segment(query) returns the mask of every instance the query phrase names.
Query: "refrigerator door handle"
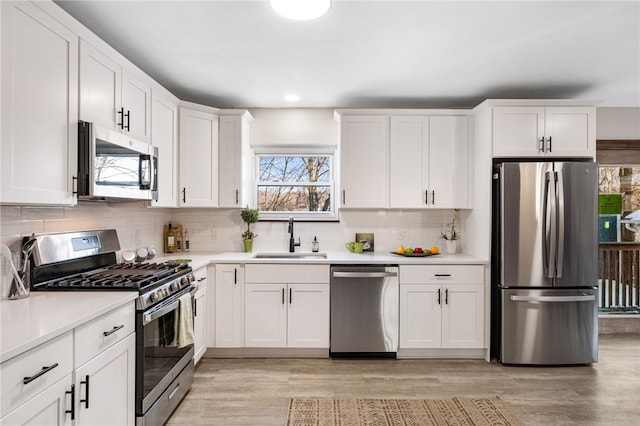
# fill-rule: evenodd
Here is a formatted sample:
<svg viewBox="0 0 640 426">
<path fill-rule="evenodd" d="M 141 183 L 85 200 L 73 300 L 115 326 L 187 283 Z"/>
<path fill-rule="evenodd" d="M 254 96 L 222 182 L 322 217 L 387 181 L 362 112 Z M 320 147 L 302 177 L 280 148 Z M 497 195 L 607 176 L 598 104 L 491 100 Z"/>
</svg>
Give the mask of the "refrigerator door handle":
<svg viewBox="0 0 640 426">
<path fill-rule="evenodd" d="M 557 248 L 555 274 L 555 278 L 562 278 L 564 251 L 565 220 L 565 214 L 564 191 L 562 173 L 555 172 L 557 183 L 556 189 L 557 219 L 557 237 L 556 242 Z"/>
<path fill-rule="evenodd" d="M 543 250 L 545 277 L 552 279 L 555 275 L 556 243 L 556 189 L 554 171 L 547 171 L 545 174 L 545 188 L 543 204 L 544 217 L 543 226 L 544 241 Z"/>
<path fill-rule="evenodd" d="M 595 301 L 597 296 L 593 295 L 586 295 L 564 296 L 521 296 L 511 295 L 510 298 L 511 301 L 520 302 L 580 302 Z"/>
</svg>

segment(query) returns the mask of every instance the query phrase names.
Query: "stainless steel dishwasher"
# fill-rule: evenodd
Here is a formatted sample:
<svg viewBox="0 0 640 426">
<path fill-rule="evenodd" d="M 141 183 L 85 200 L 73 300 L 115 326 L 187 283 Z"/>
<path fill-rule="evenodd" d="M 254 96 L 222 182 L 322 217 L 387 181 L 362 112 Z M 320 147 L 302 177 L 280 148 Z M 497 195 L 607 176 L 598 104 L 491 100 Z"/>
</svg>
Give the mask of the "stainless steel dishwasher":
<svg viewBox="0 0 640 426">
<path fill-rule="evenodd" d="M 331 315 L 330 357 L 382 357 L 395 358 L 398 347 L 399 325 L 399 289 L 397 265 L 331 265 L 330 303 Z"/>
</svg>

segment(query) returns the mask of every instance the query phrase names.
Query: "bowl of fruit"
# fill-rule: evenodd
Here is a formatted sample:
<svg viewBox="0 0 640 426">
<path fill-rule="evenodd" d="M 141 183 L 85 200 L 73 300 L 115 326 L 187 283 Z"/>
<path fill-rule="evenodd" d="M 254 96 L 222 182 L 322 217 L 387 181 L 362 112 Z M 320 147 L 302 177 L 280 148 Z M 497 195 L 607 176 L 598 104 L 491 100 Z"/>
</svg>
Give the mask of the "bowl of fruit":
<svg viewBox="0 0 640 426">
<path fill-rule="evenodd" d="M 420 247 L 405 247 L 401 244 L 396 250 L 391 252 L 393 254 L 399 255 L 407 257 L 424 257 L 439 254 L 439 250 L 437 246 L 433 246 L 428 249 L 424 249 Z"/>
</svg>

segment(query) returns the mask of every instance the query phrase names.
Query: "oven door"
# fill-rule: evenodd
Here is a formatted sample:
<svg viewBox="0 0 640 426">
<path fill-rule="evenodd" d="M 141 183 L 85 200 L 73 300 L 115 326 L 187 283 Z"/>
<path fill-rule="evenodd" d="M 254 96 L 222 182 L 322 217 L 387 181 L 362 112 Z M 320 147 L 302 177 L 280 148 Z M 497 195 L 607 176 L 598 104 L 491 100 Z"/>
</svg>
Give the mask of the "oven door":
<svg viewBox="0 0 640 426">
<path fill-rule="evenodd" d="M 145 311 L 136 313 L 136 413 L 138 417 L 144 415 L 166 390 L 171 383 L 190 362 L 194 354 L 194 345 L 190 344 L 183 347 L 176 347 L 175 342 L 175 337 L 176 324 L 179 319 L 179 297 L 189 292 L 193 293 L 195 286 L 190 286 L 161 303 Z"/>
</svg>

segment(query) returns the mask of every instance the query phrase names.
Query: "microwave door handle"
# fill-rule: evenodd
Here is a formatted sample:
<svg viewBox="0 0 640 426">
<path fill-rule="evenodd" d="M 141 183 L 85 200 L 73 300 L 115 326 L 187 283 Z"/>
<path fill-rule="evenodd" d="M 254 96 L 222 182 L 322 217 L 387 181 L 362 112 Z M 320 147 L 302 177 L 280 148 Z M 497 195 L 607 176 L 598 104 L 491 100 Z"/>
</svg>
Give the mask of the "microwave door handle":
<svg viewBox="0 0 640 426">
<path fill-rule="evenodd" d="M 151 158 L 151 159 L 150 163 L 152 168 L 151 171 L 151 180 L 150 189 L 153 191 L 157 191 L 158 187 L 157 185 L 158 171 L 158 159 L 157 155 L 156 155 Z"/>
<path fill-rule="evenodd" d="M 138 162 L 139 169 L 138 173 L 139 183 L 139 189 L 143 190 L 151 189 L 150 188 L 149 182 L 143 181 L 143 172 L 146 168 L 150 175 L 151 169 L 151 156 L 148 154 L 139 154 L 139 164 Z M 143 167 L 143 163 L 147 163 L 147 168 Z M 149 175 L 149 181 L 151 178 Z"/>
</svg>

